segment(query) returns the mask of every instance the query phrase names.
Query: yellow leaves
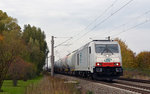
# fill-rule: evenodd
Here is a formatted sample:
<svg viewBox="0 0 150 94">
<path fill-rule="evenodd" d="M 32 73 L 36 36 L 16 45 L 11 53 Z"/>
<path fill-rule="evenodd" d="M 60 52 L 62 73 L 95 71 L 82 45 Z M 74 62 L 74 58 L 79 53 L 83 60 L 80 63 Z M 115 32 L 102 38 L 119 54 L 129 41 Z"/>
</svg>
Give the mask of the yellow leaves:
<svg viewBox="0 0 150 94">
<path fill-rule="evenodd" d="M 129 50 L 128 46 L 124 43 L 126 42 L 124 42 L 120 39 L 115 39 L 119 42 L 121 49 L 122 59 L 123 67 L 126 68 L 137 68 L 141 70 L 150 70 L 150 52 L 148 51 L 140 52 L 136 57 L 135 54 L 130 48 Z"/>
<path fill-rule="evenodd" d="M 117 38 L 116 40 L 115 38 L 116 42 L 117 40 L 120 45 L 121 49 L 122 59 L 123 67 L 126 68 L 132 68 L 136 67 L 136 63 L 134 63 L 134 54 L 132 50 L 128 48 L 127 44 L 123 41 L 122 40 Z"/>
<path fill-rule="evenodd" d="M 139 68 L 143 69 L 147 69 L 150 70 L 150 52 L 148 51 L 143 51 L 145 52 L 140 52 L 136 57 L 136 63 L 138 64 Z"/>
<path fill-rule="evenodd" d="M 0 40 L 1 42 L 4 38 L 0 33 Z"/>
</svg>

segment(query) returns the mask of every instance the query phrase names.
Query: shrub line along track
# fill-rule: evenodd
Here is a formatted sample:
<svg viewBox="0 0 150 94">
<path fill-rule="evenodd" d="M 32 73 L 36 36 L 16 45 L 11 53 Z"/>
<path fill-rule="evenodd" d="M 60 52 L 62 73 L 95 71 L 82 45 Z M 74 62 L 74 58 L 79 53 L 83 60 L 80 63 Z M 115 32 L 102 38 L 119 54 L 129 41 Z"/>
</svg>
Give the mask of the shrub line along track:
<svg viewBox="0 0 150 94">
<path fill-rule="evenodd" d="M 105 85 L 114 87 L 126 90 L 133 92 L 144 94 L 150 94 L 150 87 L 146 86 L 144 86 L 132 84 L 129 82 L 132 82 L 132 81 L 129 81 L 128 83 L 123 82 L 119 81 L 115 80 L 117 81 L 110 82 L 106 81 L 94 80 L 88 79 L 86 78 L 76 77 L 83 80 L 86 80 L 92 82 L 103 84 Z M 146 81 L 144 81 L 144 83 L 149 84 L 150 84 L 150 83 L 146 83 Z M 137 80 L 136 82 L 139 83 Z M 136 81 L 133 81 L 133 82 L 134 82 Z"/>
</svg>

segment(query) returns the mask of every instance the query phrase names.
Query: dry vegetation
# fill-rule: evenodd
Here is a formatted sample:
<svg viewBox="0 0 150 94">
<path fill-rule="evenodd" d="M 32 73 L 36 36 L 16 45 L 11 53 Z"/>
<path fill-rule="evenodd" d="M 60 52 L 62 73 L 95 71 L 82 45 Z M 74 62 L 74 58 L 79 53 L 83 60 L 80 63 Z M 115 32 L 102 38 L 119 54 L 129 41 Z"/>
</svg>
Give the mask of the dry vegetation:
<svg viewBox="0 0 150 94">
<path fill-rule="evenodd" d="M 46 76 L 37 84 L 32 84 L 27 87 L 26 92 L 25 94 L 80 94 L 80 90 L 78 89 L 77 88 L 77 83 L 65 83 L 65 80 L 63 80 L 59 78 L 47 76 Z"/>
<path fill-rule="evenodd" d="M 126 78 L 137 79 L 150 80 L 150 76 L 146 74 L 145 75 L 145 71 L 144 74 L 142 71 L 136 70 L 124 70 L 124 74 L 123 77 Z"/>
</svg>

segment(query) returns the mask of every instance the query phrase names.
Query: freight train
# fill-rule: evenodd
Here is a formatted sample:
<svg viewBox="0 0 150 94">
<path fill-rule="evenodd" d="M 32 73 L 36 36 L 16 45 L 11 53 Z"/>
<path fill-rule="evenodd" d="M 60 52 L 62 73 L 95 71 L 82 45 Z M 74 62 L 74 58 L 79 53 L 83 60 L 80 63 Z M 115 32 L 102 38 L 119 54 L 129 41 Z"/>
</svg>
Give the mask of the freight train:
<svg viewBox="0 0 150 94">
<path fill-rule="evenodd" d="M 54 71 L 57 73 L 59 73 L 71 75 L 78 76 L 86 78 L 98 79 L 102 79 L 111 80 L 116 79 L 121 76 L 123 75 L 122 60 L 120 47 L 117 41 L 111 40 L 94 40 L 86 44 L 85 45 L 69 54 L 65 57 L 55 62 L 54 67 Z"/>
</svg>

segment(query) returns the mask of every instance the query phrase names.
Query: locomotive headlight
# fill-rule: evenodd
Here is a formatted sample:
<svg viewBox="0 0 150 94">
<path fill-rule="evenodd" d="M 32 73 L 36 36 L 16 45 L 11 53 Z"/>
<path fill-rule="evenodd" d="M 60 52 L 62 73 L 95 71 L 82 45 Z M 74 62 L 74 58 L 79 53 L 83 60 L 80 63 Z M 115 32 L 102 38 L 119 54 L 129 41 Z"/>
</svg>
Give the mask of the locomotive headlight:
<svg viewBox="0 0 150 94">
<path fill-rule="evenodd" d="M 115 66 L 119 66 L 119 63 L 114 63 Z"/>
<path fill-rule="evenodd" d="M 97 62 L 96 65 L 97 66 L 102 66 L 102 63 Z"/>
</svg>

